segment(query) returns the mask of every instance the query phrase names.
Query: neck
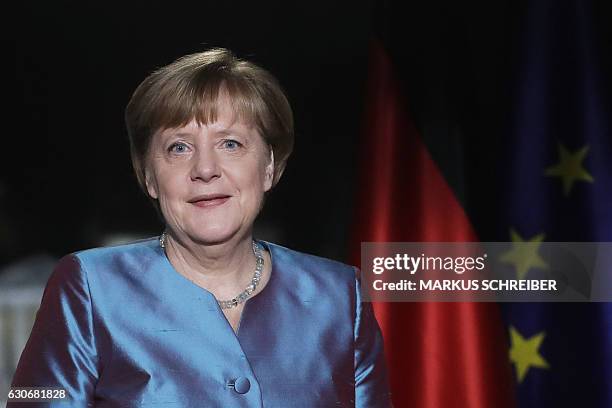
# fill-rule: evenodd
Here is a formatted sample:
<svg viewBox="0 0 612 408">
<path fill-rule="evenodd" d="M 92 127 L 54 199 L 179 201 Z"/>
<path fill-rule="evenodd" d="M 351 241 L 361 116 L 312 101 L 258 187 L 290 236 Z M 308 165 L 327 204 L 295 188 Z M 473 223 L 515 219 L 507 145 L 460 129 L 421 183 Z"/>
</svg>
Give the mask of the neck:
<svg viewBox="0 0 612 408">
<path fill-rule="evenodd" d="M 208 245 L 204 245 L 178 239 L 169 232 L 166 237 L 165 248 L 169 260 L 177 270 L 195 283 L 214 293 L 217 297 L 230 298 L 244 289 L 252 277 L 255 269 L 255 258 L 252 247 L 252 233 L 246 234 L 242 237 L 236 238 L 223 243 Z"/>
</svg>

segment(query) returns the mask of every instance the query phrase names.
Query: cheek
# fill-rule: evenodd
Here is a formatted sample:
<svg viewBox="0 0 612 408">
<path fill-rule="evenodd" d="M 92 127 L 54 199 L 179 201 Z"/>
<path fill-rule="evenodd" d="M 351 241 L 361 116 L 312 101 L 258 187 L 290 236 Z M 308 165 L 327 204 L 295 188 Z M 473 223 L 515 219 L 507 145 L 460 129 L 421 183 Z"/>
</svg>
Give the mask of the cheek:
<svg viewBox="0 0 612 408">
<path fill-rule="evenodd" d="M 250 166 L 242 170 L 238 176 L 240 181 L 239 180 L 240 189 L 242 190 L 243 202 L 248 202 L 249 207 L 257 208 L 264 195 L 266 188 L 266 182 L 265 169 L 258 163 L 254 163 Z"/>
<path fill-rule="evenodd" d="M 168 202 L 170 203 L 181 199 L 186 195 L 185 188 L 186 184 L 184 178 L 175 172 L 168 171 L 164 171 L 159 173 L 156 178 L 158 197 L 159 202 Z"/>
</svg>

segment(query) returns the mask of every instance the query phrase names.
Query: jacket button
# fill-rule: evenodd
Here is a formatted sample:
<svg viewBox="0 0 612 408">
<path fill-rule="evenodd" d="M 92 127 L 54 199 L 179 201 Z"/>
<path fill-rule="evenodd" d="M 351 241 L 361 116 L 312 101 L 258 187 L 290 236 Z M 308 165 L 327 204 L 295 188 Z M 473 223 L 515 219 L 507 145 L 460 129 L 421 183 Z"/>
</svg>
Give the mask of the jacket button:
<svg viewBox="0 0 612 408">
<path fill-rule="evenodd" d="M 239 377 L 234 380 L 229 382 L 231 383 L 227 384 L 234 388 L 235 392 L 240 393 L 238 394 L 243 394 L 247 393 L 250 389 L 250 381 L 245 377 Z"/>
</svg>

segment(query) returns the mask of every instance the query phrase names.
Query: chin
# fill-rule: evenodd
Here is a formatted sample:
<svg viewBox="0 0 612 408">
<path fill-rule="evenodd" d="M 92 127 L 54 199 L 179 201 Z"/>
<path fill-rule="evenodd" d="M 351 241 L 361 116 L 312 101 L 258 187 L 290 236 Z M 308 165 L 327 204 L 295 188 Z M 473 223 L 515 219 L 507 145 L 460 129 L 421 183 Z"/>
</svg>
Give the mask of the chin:
<svg viewBox="0 0 612 408">
<path fill-rule="evenodd" d="M 208 226 L 202 228 L 198 228 L 192 236 L 193 241 L 199 244 L 205 244 L 209 245 L 214 244 L 218 244 L 229 241 L 233 237 L 238 233 L 238 228 L 228 228 L 228 225 L 222 226 L 212 226 L 208 225 Z"/>
</svg>

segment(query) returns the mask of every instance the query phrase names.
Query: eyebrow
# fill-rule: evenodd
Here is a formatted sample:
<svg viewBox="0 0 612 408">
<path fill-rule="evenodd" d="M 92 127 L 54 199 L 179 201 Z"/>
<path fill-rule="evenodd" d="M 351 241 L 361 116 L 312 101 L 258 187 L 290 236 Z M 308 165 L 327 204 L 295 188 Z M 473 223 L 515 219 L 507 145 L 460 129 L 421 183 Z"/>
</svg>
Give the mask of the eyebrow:
<svg viewBox="0 0 612 408">
<path fill-rule="evenodd" d="M 221 137 L 231 135 L 239 136 L 249 140 L 252 136 L 252 129 L 247 127 L 243 129 L 232 125 L 228 128 L 221 129 L 215 132 L 216 137 Z"/>
<path fill-rule="evenodd" d="M 238 129 L 233 125 L 229 126 L 231 127 L 224 128 L 214 132 L 216 136 L 220 136 L 235 135 L 239 136 L 248 137 L 249 135 L 243 131 Z M 171 129 L 167 129 L 161 132 L 167 137 L 192 137 L 196 136 L 196 133 L 189 131 L 180 130 L 182 131 L 177 132 Z"/>
<path fill-rule="evenodd" d="M 192 136 L 195 134 L 194 133 L 187 131 L 177 131 L 171 128 L 169 128 L 160 132 L 159 135 L 165 138 L 169 137 L 180 136 L 178 137 Z"/>
<path fill-rule="evenodd" d="M 236 129 L 232 128 L 225 128 L 227 129 L 222 129 L 214 133 L 217 133 L 221 135 L 226 135 L 235 134 L 242 135 L 243 132 L 237 131 Z"/>
</svg>

